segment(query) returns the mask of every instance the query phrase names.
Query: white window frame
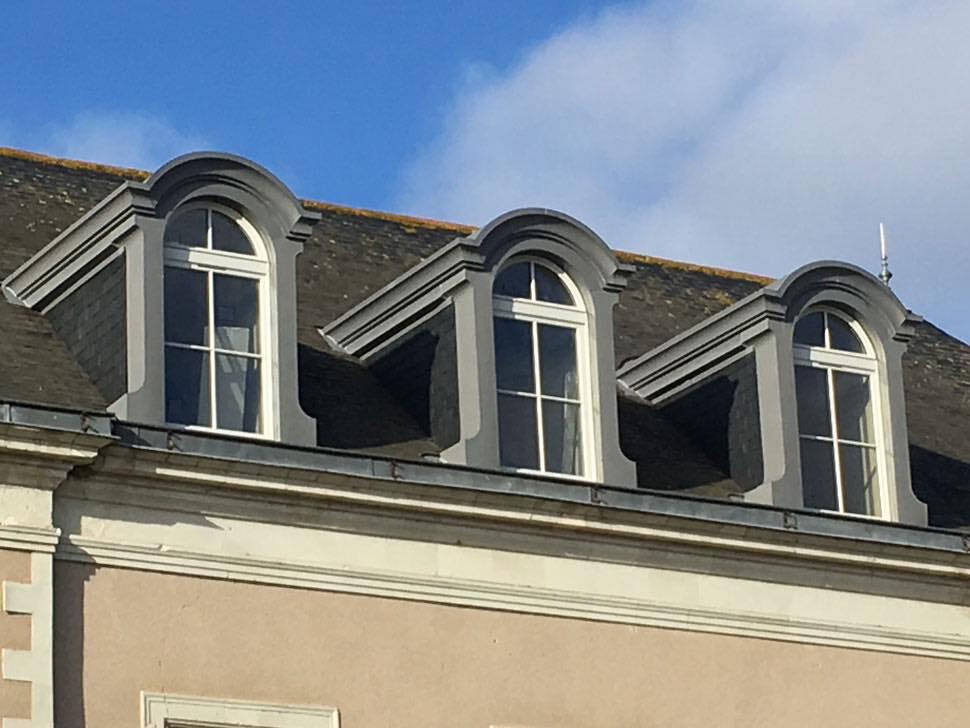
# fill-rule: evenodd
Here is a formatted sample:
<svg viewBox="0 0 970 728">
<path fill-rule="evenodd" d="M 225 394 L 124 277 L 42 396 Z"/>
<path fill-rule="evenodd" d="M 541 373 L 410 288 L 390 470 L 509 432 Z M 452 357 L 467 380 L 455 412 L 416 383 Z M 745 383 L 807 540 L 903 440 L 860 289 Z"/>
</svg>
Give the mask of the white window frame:
<svg viewBox="0 0 970 728">
<path fill-rule="evenodd" d="M 799 319 L 817 313 L 835 317 L 845 323 L 861 342 L 865 352 L 861 353 L 832 349 L 828 321 L 824 325 L 825 348 L 793 342 L 794 365 L 826 371 L 826 384 L 829 403 L 829 414 L 832 437 L 827 437 L 798 433 L 799 441 L 810 440 L 831 444 L 833 450 L 838 510 L 834 512 L 849 516 L 885 520 L 893 519 L 890 494 L 891 480 L 886 444 L 887 428 L 885 424 L 879 360 L 869 335 L 858 321 L 831 307 L 815 306 L 802 313 Z M 837 371 L 867 376 L 870 402 L 872 408 L 873 444 L 840 438 L 837 419 L 837 407 L 834 376 Z M 874 513 L 859 514 L 846 511 L 844 505 L 840 444 L 873 449 L 875 455 L 876 469 L 874 495 Z"/>
<path fill-rule="evenodd" d="M 168 694 L 143 691 L 141 695 L 141 728 L 222 728 L 239 727 L 250 728 L 256 726 L 263 728 L 340 728 L 339 713 L 337 707 L 288 705 Z"/>
<path fill-rule="evenodd" d="M 260 428 L 253 432 L 200 425 L 166 422 L 166 427 L 190 431 L 200 431 L 259 438 L 276 438 L 278 431 L 278 417 L 276 411 L 276 373 L 278 366 L 275 348 L 275 299 L 272 295 L 272 268 L 267 247 L 254 226 L 235 209 L 209 201 L 182 205 L 172 212 L 172 217 L 197 209 L 207 210 L 207 248 L 193 247 L 164 241 L 163 272 L 170 266 L 207 273 L 208 325 L 211 340 L 205 345 L 194 346 L 168 342 L 163 335 L 163 346 L 207 351 L 209 355 L 209 389 L 211 418 L 215 423 L 217 415 L 215 367 L 215 353 L 224 353 L 258 359 L 260 372 Z M 220 350 L 214 343 L 214 273 L 256 280 L 258 284 L 258 339 L 259 353 L 254 355 Z M 254 254 L 250 255 L 213 249 L 211 215 L 213 211 L 223 214 L 238 224 L 253 246 Z"/>
<path fill-rule="evenodd" d="M 601 468 L 596 458 L 593 392 L 591 377 L 591 345 L 589 333 L 589 315 L 581 292 L 569 276 L 559 267 L 547 260 L 534 256 L 515 256 L 498 267 L 494 280 L 509 267 L 524 262 L 543 267 L 555 275 L 573 298 L 574 306 L 536 300 L 534 271 L 530 277 L 530 300 L 500 295 L 492 293 L 492 317 L 529 322 L 532 327 L 533 374 L 536 390 L 533 395 L 537 410 L 537 442 L 540 466 L 544 465 L 545 457 L 541 404 L 544 400 L 578 404 L 581 441 L 582 473 L 573 474 L 544 469 L 521 468 L 499 465 L 502 469 L 510 472 L 558 477 L 585 481 L 598 479 Z M 578 400 L 541 394 L 541 383 L 538 333 L 537 324 L 547 324 L 571 329 L 575 332 Z M 522 397 L 529 395 L 519 391 L 499 389 L 496 383 L 496 409 L 498 405 L 498 395 L 505 394 Z M 502 442 L 500 429 L 497 442 Z"/>
</svg>

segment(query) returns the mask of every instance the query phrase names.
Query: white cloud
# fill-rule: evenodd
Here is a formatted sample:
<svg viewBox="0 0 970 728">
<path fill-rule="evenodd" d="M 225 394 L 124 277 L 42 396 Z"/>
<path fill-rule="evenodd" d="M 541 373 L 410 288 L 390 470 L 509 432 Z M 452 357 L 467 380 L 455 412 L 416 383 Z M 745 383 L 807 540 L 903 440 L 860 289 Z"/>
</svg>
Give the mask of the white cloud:
<svg viewBox="0 0 970 728">
<path fill-rule="evenodd" d="M 17 139 L 17 144 L 52 155 L 149 170 L 153 170 L 172 158 L 187 152 L 209 148 L 208 142 L 200 136 L 183 132 L 175 128 L 165 119 L 143 113 L 87 111 L 76 115 L 68 124 L 58 124 L 43 128 L 31 136 Z"/>
<path fill-rule="evenodd" d="M 877 268 L 879 221 L 887 222 L 896 290 L 908 305 L 967 339 L 970 335 L 966 278 L 970 272 L 970 206 L 963 201 L 970 188 L 970 47 L 964 35 L 970 24 L 970 4 L 956 0 L 936 2 L 797 0 L 791 2 L 695 0 L 689 3 L 622 7 L 565 30 L 539 45 L 507 72 L 478 72 L 470 78 L 445 119 L 441 135 L 405 172 L 397 205 L 412 212 L 481 224 L 507 208 L 536 205 L 560 208 L 586 221 L 617 248 L 779 275 L 810 259 L 834 257 Z"/>
</svg>

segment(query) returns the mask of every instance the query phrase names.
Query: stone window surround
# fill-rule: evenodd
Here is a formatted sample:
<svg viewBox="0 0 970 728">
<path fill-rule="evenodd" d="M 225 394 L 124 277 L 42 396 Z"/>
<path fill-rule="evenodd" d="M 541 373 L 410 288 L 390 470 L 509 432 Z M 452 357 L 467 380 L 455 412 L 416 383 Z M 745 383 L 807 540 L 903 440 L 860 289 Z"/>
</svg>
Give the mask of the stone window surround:
<svg viewBox="0 0 970 728">
<path fill-rule="evenodd" d="M 296 320 L 295 261 L 320 214 L 306 210 L 285 185 L 265 169 L 239 156 L 203 151 L 178 157 L 161 167 L 144 182 L 126 181 L 4 281 L 5 296 L 43 313 L 80 286 L 123 252 L 126 278 L 127 373 L 128 391 L 109 405 L 110 412 L 131 422 L 164 423 L 163 235 L 168 215 L 185 204 L 215 203 L 237 211 L 257 230 L 266 247 L 269 269 L 272 372 L 271 389 L 274 406 L 273 429 L 265 436 L 291 444 L 314 445 L 316 441 L 315 421 L 304 413 L 298 402 Z"/>
<path fill-rule="evenodd" d="M 590 440 L 594 466 L 584 477 L 597 482 L 626 486 L 635 485 L 635 466 L 622 453 L 619 446 L 613 337 L 613 308 L 632 268 L 619 264 L 609 246 L 590 229 L 566 214 L 536 207 L 509 211 L 469 236 L 457 238 L 324 328 L 320 332 L 335 346 L 366 362 L 390 350 L 400 340 L 447 305 L 454 306 L 459 379 L 460 440 L 440 454 L 445 462 L 499 470 L 498 426 L 493 325 L 492 288 L 495 275 L 510 259 L 526 257 L 548 261 L 567 275 L 579 291 L 589 317 L 587 331 L 592 347 L 589 366 L 592 411 L 598 413 Z"/>
<path fill-rule="evenodd" d="M 844 506 L 844 475 L 841 471 L 841 454 L 840 447 L 846 443 L 855 446 L 855 442 L 848 440 L 839 432 L 840 426 L 837 414 L 841 407 L 833 376 L 848 374 L 868 377 L 869 409 L 872 419 L 872 444 L 869 448 L 873 453 L 876 474 L 873 500 L 871 504 L 876 512 L 856 515 L 877 515 L 892 499 L 886 476 L 887 462 L 885 445 L 887 424 L 883 415 L 881 397 L 872 395 L 880 391 L 878 359 L 873 349 L 871 338 L 862 325 L 844 311 L 830 306 L 818 306 L 802 311 L 795 323 L 812 314 L 824 314 L 827 319 L 836 318 L 842 321 L 858 339 L 864 351 L 857 353 L 827 345 L 817 346 L 794 342 L 793 353 L 796 372 L 798 367 L 824 371 L 826 375 L 825 388 L 829 401 L 828 419 L 832 428 L 832 441 L 820 440 L 799 430 L 800 439 L 816 440 L 830 445 L 833 451 L 835 466 L 836 499 L 840 505 L 833 512 L 854 513 Z M 796 405 L 800 407 L 798 397 L 796 392 Z"/>
<path fill-rule="evenodd" d="M 565 473 L 548 468 L 518 468 L 506 465 L 501 466 L 513 472 L 553 474 L 558 477 L 575 477 L 579 479 L 594 479 L 599 469 L 591 448 L 591 439 L 588 433 L 595 431 L 589 364 L 592 348 L 587 328 L 588 316 L 583 303 L 583 295 L 566 273 L 553 266 L 547 258 L 531 256 L 520 256 L 506 261 L 496 273 L 496 280 L 506 268 L 522 263 L 527 263 L 536 268 L 542 268 L 556 277 L 572 298 L 571 304 L 553 303 L 537 298 L 519 298 L 493 293 L 493 317 L 533 324 L 549 325 L 570 330 L 573 334 L 575 372 L 577 377 L 575 398 L 571 402 L 579 407 L 577 421 L 580 431 L 580 473 Z M 533 364 L 534 386 L 540 386 L 543 357 L 536 335 L 530 327 L 530 339 L 533 349 Z M 545 459 L 545 439 L 541 407 L 536 414 L 537 445 L 540 462 Z M 534 401 L 550 401 L 550 397 L 537 388 Z M 504 393 L 497 387 L 497 394 Z M 516 395 L 520 392 L 507 392 Z"/>
<path fill-rule="evenodd" d="M 859 324 L 866 333 L 876 358 L 876 384 L 874 395 L 881 420 L 888 501 L 880 519 L 917 525 L 927 525 L 927 509 L 912 492 L 901 358 L 920 318 L 907 310 L 887 285 L 865 270 L 839 261 L 819 261 L 802 267 L 620 368 L 618 375 L 622 383 L 653 404 L 661 404 L 716 375 L 724 367 L 753 352 L 756 361 L 765 482 L 744 494 L 745 501 L 789 508 L 804 508 L 795 388 L 794 324 L 805 311 L 821 308 L 835 309 Z"/>
<path fill-rule="evenodd" d="M 210 728 L 221 726 L 228 728 L 238 726 L 260 726 L 264 728 L 339 728 L 339 714 L 337 708 L 318 706 L 303 706 L 186 696 L 143 691 L 141 695 L 141 728 L 192 728 L 196 726 Z"/>
<path fill-rule="evenodd" d="M 200 271 L 207 275 L 212 273 L 255 281 L 257 285 L 256 351 L 251 355 L 258 363 L 260 426 L 253 431 L 234 430 L 211 425 L 167 423 L 174 429 L 204 429 L 231 435 L 270 437 L 278 433 L 276 404 L 278 395 L 272 373 L 278 369 L 278 354 L 273 343 L 276 337 L 276 298 L 269 284 L 270 268 L 267 253 L 267 247 L 258 230 L 238 211 L 216 202 L 188 202 L 179 206 L 169 217 L 195 210 L 220 213 L 233 220 L 253 246 L 253 254 L 242 256 L 238 253 L 227 253 L 214 249 L 164 244 L 163 279 L 169 268 Z M 217 382 L 213 375 L 214 359 L 209 359 L 209 370 L 205 374 L 210 395 L 210 416 L 215 424 L 217 417 Z M 206 280 L 207 318 L 212 317 L 215 305 L 215 288 Z M 214 339 L 206 343 L 208 355 L 213 358 L 215 347 Z"/>
</svg>

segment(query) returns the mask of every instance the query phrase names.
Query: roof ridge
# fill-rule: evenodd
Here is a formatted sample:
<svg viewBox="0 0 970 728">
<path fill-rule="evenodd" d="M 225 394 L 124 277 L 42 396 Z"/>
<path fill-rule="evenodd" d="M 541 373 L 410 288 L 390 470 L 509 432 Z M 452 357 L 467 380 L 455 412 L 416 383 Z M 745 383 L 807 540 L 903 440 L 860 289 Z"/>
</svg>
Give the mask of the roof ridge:
<svg viewBox="0 0 970 728">
<path fill-rule="evenodd" d="M 765 285 L 772 283 L 775 279 L 771 277 L 752 273 L 676 260 L 662 257 L 619 250 L 614 250 L 616 255 L 622 262 L 652 264 L 672 268 L 733 279 L 744 280 Z"/>
<path fill-rule="evenodd" d="M 302 203 L 309 208 L 324 211 L 329 211 L 398 223 L 407 226 L 418 226 L 432 229 L 445 230 L 467 235 L 479 229 L 474 226 L 422 217 L 381 211 L 307 199 L 301 199 Z M 72 169 L 87 170 L 125 178 L 143 180 L 148 178 L 152 173 L 143 170 L 54 156 L 0 145 L 0 157 L 14 158 Z M 772 278 L 755 274 L 614 249 L 615 255 L 624 262 L 652 264 L 660 266 L 765 284 L 772 282 Z"/>
<path fill-rule="evenodd" d="M 401 223 L 405 225 L 412 225 L 453 231 L 465 234 L 470 234 L 477 230 L 476 226 L 398 213 L 394 213 L 333 203 L 305 199 L 300 201 L 307 207 L 318 210 L 340 212 L 365 217 Z"/>
<path fill-rule="evenodd" d="M 133 168 L 109 165 L 60 157 L 8 147 L 0 146 L 0 156 L 42 163 L 73 169 L 79 169 L 99 172 L 127 178 L 146 179 L 150 176 L 149 172 Z"/>
</svg>

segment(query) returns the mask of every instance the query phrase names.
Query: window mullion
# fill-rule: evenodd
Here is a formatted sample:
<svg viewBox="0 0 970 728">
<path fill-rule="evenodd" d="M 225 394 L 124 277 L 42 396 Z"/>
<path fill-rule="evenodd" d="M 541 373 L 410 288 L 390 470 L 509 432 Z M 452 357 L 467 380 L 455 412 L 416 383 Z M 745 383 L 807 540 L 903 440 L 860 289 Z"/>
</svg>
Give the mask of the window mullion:
<svg viewBox="0 0 970 728">
<path fill-rule="evenodd" d="M 207 279 L 208 293 L 207 297 L 208 303 L 208 317 L 209 331 L 208 342 L 210 394 L 210 427 L 218 427 L 216 393 L 215 335 L 214 308 L 214 273 L 210 271 L 206 273 Z M 210 226 L 210 241 L 211 239 L 211 224 Z"/>
<path fill-rule="evenodd" d="M 834 371 L 829 368 L 826 369 L 827 385 L 829 394 L 830 408 L 831 426 L 833 438 L 833 444 L 835 475 L 837 488 L 837 498 L 839 511 L 844 512 L 844 501 L 840 451 L 839 446 L 839 435 L 837 419 L 837 404 L 835 396 L 834 377 Z M 826 321 L 826 332 L 828 330 Z"/>
<path fill-rule="evenodd" d="M 541 367 L 540 362 L 538 330 L 538 322 L 531 321 L 534 371 L 536 403 L 537 411 L 537 437 L 539 452 L 539 458 L 540 470 L 546 471 L 542 399 Z"/>
</svg>

